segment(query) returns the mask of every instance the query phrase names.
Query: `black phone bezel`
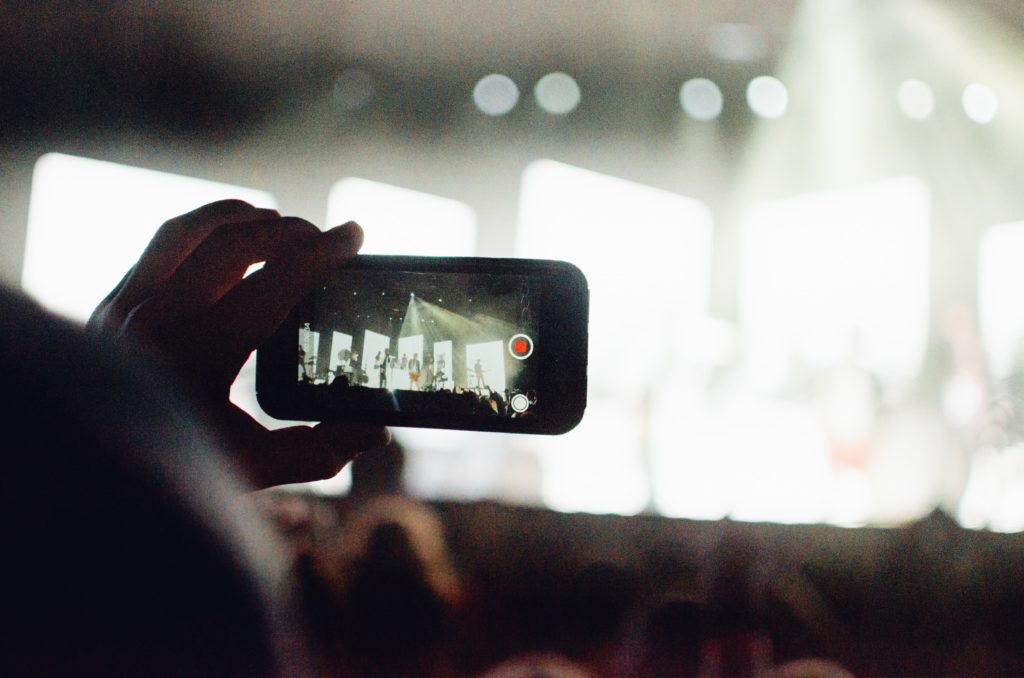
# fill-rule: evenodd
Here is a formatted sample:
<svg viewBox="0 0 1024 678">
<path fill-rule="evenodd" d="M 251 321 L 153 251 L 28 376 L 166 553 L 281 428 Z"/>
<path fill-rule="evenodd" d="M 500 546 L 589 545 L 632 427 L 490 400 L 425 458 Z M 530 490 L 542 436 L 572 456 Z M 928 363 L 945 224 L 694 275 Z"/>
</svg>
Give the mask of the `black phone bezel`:
<svg viewBox="0 0 1024 678">
<path fill-rule="evenodd" d="M 380 255 L 360 255 L 343 268 L 350 270 L 444 273 L 481 273 L 531 276 L 537 284 L 540 314 L 537 349 L 531 359 L 539 360 L 537 392 L 545 406 L 527 416 L 517 418 L 357 409 L 340 406 L 325 389 L 302 388 L 295 376 L 295 347 L 298 330 L 312 317 L 316 293 L 310 294 L 295 308 L 277 331 L 256 352 L 256 390 L 258 402 L 265 412 L 278 419 L 305 421 L 342 420 L 369 422 L 393 426 L 539 434 L 561 434 L 574 428 L 582 418 L 586 406 L 589 297 L 586 278 L 576 266 L 562 260 L 468 257 L 423 257 Z"/>
</svg>

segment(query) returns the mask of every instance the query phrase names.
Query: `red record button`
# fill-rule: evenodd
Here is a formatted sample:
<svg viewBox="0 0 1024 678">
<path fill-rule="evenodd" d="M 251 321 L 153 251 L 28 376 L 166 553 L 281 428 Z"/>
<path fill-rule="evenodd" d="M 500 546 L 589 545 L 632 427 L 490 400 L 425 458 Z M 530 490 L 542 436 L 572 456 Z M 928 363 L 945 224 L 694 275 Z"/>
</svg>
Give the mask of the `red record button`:
<svg viewBox="0 0 1024 678">
<path fill-rule="evenodd" d="M 508 341 L 508 349 L 511 356 L 516 359 L 520 360 L 524 360 L 532 354 L 534 348 L 532 339 L 528 336 L 524 334 L 516 334 Z"/>
</svg>

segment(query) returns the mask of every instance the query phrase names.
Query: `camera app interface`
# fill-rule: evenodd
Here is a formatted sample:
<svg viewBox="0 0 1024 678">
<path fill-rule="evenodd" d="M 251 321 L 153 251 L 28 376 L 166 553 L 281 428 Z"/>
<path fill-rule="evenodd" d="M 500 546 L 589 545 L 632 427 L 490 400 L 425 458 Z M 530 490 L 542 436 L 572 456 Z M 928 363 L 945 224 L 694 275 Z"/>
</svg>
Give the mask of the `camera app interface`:
<svg viewBox="0 0 1024 678">
<path fill-rule="evenodd" d="M 529 276 L 473 273 L 433 273 L 354 270 L 341 270 L 317 293 L 312 319 L 298 331 L 298 379 L 301 387 L 330 392 L 330 402 L 340 407 L 386 411 L 515 417 L 537 413 L 538 399 L 536 388 L 537 297 Z"/>
</svg>

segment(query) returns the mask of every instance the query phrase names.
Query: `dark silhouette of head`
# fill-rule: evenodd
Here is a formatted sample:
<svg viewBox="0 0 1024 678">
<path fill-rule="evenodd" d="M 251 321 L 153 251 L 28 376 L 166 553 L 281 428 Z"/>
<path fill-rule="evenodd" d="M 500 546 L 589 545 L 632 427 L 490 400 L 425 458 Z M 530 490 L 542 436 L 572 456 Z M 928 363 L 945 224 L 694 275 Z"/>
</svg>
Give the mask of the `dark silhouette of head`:
<svg viewBox="0 0 1024 678">
<path fill-rule="evenodd" d="M 240 513 L 239 488 L 221 462 L 219 450 L 188 398 L 134 352 L 131 357 L 76 327 L 46 314 L 20 295 L 0 288 L 0 381 L 7 392 L 2 431 L 5 468 L 0 477 L 0 508 L 6 516 L 4 556 L 0 561 L 0 613 L 5 631 L 0 636 L 0 675 L 266 676 L 304 673 L 303 646 L 288 604 L 289 587 L 271 537 L 254 518 Z"/>
</svg>

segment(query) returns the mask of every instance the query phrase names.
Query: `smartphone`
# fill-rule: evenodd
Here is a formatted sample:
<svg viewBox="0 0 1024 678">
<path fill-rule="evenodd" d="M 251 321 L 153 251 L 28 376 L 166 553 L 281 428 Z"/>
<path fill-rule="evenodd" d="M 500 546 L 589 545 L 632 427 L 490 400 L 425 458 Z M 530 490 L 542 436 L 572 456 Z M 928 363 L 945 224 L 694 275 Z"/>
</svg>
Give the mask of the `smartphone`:
<svg viewBox="0 0 1024 678">
<path fill-rule="evenodd" d="M 278 419 L 318 421 L 332 419 L 355 420 L 401 426 L 544 434 L 565 433 L 581 421 L 586 405 L 589 292 L 583 272 L 568 262 L 527 259 L 414 257 L 361 255 L 335 271 L 293 311 L 287 321 L 257 352 L 257 396 L 262 409 Z"/>
</svg>

